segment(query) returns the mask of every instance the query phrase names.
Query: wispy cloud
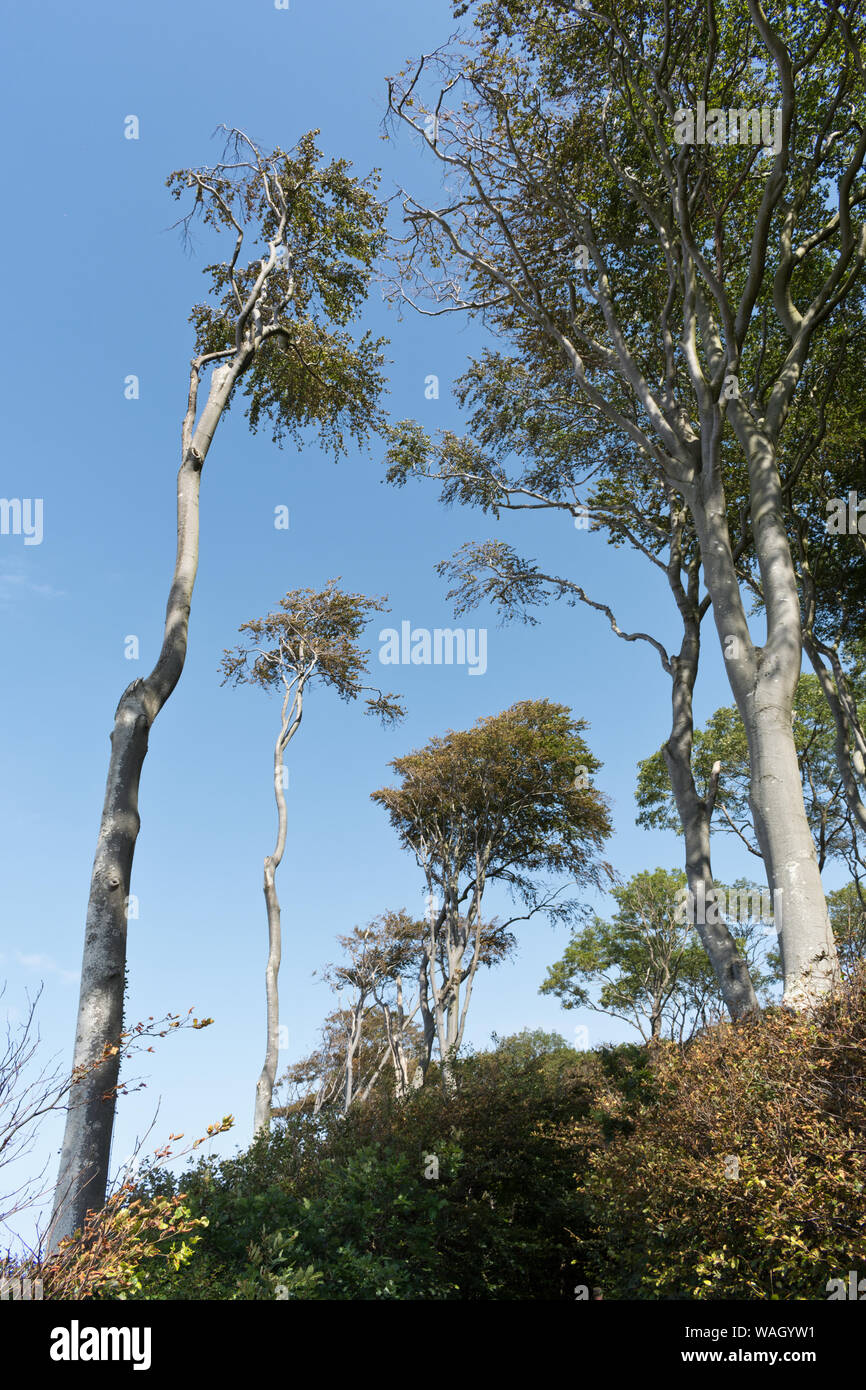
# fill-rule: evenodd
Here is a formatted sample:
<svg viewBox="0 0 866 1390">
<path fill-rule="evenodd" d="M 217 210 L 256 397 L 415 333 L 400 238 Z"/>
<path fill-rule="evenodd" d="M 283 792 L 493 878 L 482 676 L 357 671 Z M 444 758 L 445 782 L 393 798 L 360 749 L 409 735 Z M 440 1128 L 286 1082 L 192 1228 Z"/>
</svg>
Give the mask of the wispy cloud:
<svg viewBox="0 0 866 1390">
<path fill-rule="evenodd" d="M 38 596 L 51 599 L 67 597 L 66 592 L 55 588 L 49 584 L 42 584 L 36 583 L 25 574 L 20 572 L 0 573 L 0 603 L 7 603 L 15 596 L 26 592 Z"/>
<path fill-rule="evenodd" d="M 36 970 L 44 974 L 52 974 L 57 975 L 65 982 L 77 982 L 81 972 L 67 970 L 59 966 L 53 958 L 47 955 L 38 953 L 28 954 L 16 952 L 16 960 L 18 964 L 26 969 Z"/>
</svg>

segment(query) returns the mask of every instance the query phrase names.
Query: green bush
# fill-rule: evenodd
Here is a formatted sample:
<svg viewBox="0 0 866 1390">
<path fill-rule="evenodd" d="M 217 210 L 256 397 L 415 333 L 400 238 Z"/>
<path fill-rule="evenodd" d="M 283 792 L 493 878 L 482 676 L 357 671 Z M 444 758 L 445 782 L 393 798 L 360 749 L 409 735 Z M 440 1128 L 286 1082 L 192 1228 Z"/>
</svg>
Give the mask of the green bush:
<svg viewBox="0 0 866 1390">
<path fill-rule="evenodd" d="M 862 971 L 843 993 L 807 1017 L 774 1008 L 750 1023 L 715 1027 L 683 1050 L 669 1043 L 658 1050 L 650 1092 L 629 1096 L 609 1086 L 602 1105 L 609 1136 L 616 1126 L 620 1137 L 596 1143 L 582 1187 L 593 1232 L 581 1245 L 593 1255 L 592 1275 L 606 1298 L 757 1299 L 827 1299 L 827 1281 L 866 1267 L 866 992 Z"/>
<path fill-rule="evenodd" d="M 743 1024 L 716 1026 L 688 1045 L 624 1046 L 578 1055 L 556 1036 L 525 1032 L 457 1064 L 455 1091 L 445 1094 L 434 1078 L 401 1103 L 382 1093 L 343 1117 L 292 1114 L 235 1159 L 202 1163 L 179 1178 L 158 1173 L 141 1196 L 176 1198 L 181 1191 L 189 1221 L 205 1220 L 184 1263 L 156 1262 L 138 1297 L 183 1299 L 476 1300 L 571 1300 L 578 1285 L 599 1286 L 605 1299 L 824 1299 L 828 1280 L 866 1269 L 866 991 L 862 975 L 809 1017 L 775 1009 Z"/>
<path fill-rule="evenodd" d="M 402 1102 L 378 1096 L 341 1118 L 291 1114 L 243 1154 L 220 1163 L 204 1162 L 178 1179 L 164 1173 L 153 1180 L 152 1189 L 166 1195 L 182 1190 L 192 1214 L 208 1219 L 192 1260 L 179 1271 L 165 1271 L 158 1297 L 186 1299 L 264 1297 L 280 1283 L 290 1288 L 288 1296 L 309 1299 L 563 1299 L 581 1276 L 573 1236 L 582 1229 L 582 1198 L 575 1181 L 586 1141 L 573 1127 L 576 1117 L 588 1117 L 600 1073 L 596 1058 L 575 1053 L 560 1039 L 527 1032 L 457 1064 L 455 1093 L 446 1095 L 434 1080 Z M 282 1262 L 278 1270 L 273 1261 L 276 1239 Z"/>
</svg>

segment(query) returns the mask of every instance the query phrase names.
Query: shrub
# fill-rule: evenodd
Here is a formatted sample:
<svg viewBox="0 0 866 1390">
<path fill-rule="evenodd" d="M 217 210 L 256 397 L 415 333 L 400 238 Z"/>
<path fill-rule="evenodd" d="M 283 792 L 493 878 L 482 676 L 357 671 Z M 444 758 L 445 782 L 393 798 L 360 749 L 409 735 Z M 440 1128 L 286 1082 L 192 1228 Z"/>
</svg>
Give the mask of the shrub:
<svg viewBox="0 0 866 1390">
<path fill-rule="evenodd" d="M 42 1282 L 43 1298 L 57 1300 L 118 1299 L 153 1296 L 151 1291 L 160 1283 L 158 1271 L 167 1270 L 175 1274 L 191 1259 L 202 1229 L 208 1224 L 206 1218 L 194 1217 L 186 1203 L 186 1194 L 180 1192 L 171 1196 L 156 1195 L 148 1199 L 136 1194 L 128 1181 L 110 1196 L 101 1211 L 89 1212 L 83 1229 L 60 1243 L 58 1251 L 49 1256 L 5 1263 L 2 1276 Z"/>
<path fill-rule="evenodd" d="M 191 1212 L 209 1220 L 192 1260 L 179 1270 L 161 1270 L 162 1298 L 263 1297 L 280 1282 L 271 1265 L 272 1241 L 291 1239 L 290 1264 L 299 1277 L 313 1271 L 321 1278 L 293 1286 L 288 1296 L 309 1299 L 559 1299 L 571 1296 L 577 1264 L 572 1233 L 582 1230 L 582 1198 L 574 1181 L 586 1140 L 569 1128 L 577 1116 L 588 1116 L 600 1075 L 597 1058 L 572 1052 L 562 1039 L 526 1033 L 457 1064 L 455 1092 L 445 1095 L 434 1080 L 401 1102 L 382 1094 L 342 1116 L 289 1115 L 239 1157 L 199 1166 L 179 1179 L 162 1173 L 149 1186 L 148 1195 L 186 1192 Z"/>
<path fill-rule="evenodd" d="M 651 1092 L 631 1098 L 610 1084 L 601 1100 L 608 1136 L 618 1127 L 618 1139 L 598 1137 L 581 1187 L 592 1227 L 593 1276 L 607 1297 L 714 1299 L 825 1299 L 827 1280 L 866 1266 L 866 985 L 862 970 L 840 995 L 806 1016 L 775 1009 L 748 1023 L 715 1027 L 683 1050 L 671 1043 L 657 1050 Z"/>
</svg>

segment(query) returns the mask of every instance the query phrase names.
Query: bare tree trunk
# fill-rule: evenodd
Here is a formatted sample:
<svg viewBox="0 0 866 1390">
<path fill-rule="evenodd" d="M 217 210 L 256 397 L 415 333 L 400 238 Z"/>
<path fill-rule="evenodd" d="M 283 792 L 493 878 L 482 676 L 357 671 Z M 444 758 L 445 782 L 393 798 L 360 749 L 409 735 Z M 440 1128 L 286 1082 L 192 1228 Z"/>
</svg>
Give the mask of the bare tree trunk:
<svg viewBox="0 0 866 1390">
<path fill-rule="evenodd" d="M 398 1100 L 403 1099 L 408 1092 L 408 1065 L 404 1040 L 406 1023 L 403 1004 L 402 978 L 398 975 L 396 979 L 396 1008 L 394 1018 L 387 1003 L 382 1005 L 387 1044 L 394 1075 L 395 1095 Z"/>
<path fill-rule="evenodd" d="M 686 878 L 693 902 L 705 902 L 714 882 L 711 865 L 710 828 L 718 772 L 705 800 L 699 796 L 694 780 L 691 763 L 693 736 L 693 690 L 697 671 L 698 637 L 697 624 L 692 632 L 687 629 L 679 656 L 672 658 L 672 731 L 663 751 L 678 812 L 684 832 Z M 728 1011 L 735 1020 L 760 1010 L 746 961 L 742 958 L 730 931 L 722 920 L 711 922 L 695 922 L 696 929 L 707 953 Z"/>
<path fill-rule="evenodd" d="M 863 732 L 860 727 L 855 705 L 846 687 L 847 682 L 836 654 L 832 654 L 833 674 L 823 662 L 818 644 L 811 634 L 804 632 L 804 644 L 814 671 L 818 678 L 835 724 L 834 752 L 845 798 L 853 820 L 859 830 L 866 832 L 866 807 L 860 794 L 860 785 L 866 781 L 866 764 L 863 753 Z"/>
<path fill-rule="evenodd" d="M 436 926 L 431 922 L 430 940 L 425 943 L 419 962 L 418 1005 L 421 1013 L 423 1034 L 423 1045 L 422 1052 L 413 1082 L 415 1088 L 419 1088 L 425 1083 L 431 1060 L 436 1033 L 434 1014 L 430 1006 L 430 994 L 431 986 L 435 995 L 434 959 L 432 955 Z"/>
<path fill-rule="evenodd" d="M 73 1069 L 83 1069 L 82 1078 L 73 1085 L 67 1115 L 49 1239 L 51 1249 L 83 1226 L 87 1211 L 105 1204 L 119 1068 L 118 1048 L 122 1029 L 126 960 L 127 912 L 133 857 L 140 824 L 138 801 L 140 775 L 147 751 L 150 727 L 178 683 L 186 657 L 190 607 L 198 561 L 200 480 L 203 464 L 228 398 L 250 354 L 238 352 L 231 364 L 214 367 L 207 402 L 193 434 L 200 362 L 193 362 L 188 409 L 183 432 L 183 455 L 177 483 L 177 552 L 174 574 L 167 605 L 163 643 L 157 663 L 148 678 L 134 680 L 123 693 L 115 713 L 105 797 L 93 868 L 87 913 Z"/>
<path fill-rule="evenodd" d="M 362 990 L 351 1010 L 351 1030 L 347 1042 L 345 1087 L 344 1088 L 344 1114 L 348 1112 L 355 1096 L 354 1077 L 354 1066 L 355 1058 L 359 1051 L 363 1032 L 363 1015 L 367 996 Z M 384 1056 L 387 1057 L 387 1049 Z"/>
<path fill-rule="evenodd" d="M 434 972 L 433 977 L 434 1010 L 439 1044 L 441 1077 L 444 1090 L 449 1093 L 455 1089 L 454 1064 L 458 1045 L 460 968 L 463 950 L 460 938 L 459 907 L 456 886 L 451 884 L 446 891 L 445 940 L 443 944 L 444 955 L 447 962 L 447 976 L 441 988 L 437 987 Z"/>
<path fill-rule="evenodd" d="M 762 649 L 752 645 L 729 541 L 725 500 L 710 443 L 705 443 L 705 490 L 691 489 L 690 505 L 699 536 L 707 583 L 730 684 L 747 733 L 751 773 L 750 801 L 756 833 L 771 887 L 782 961 L 785 1003 L 799 1009 L 833 988 L 839 978 L 837 958 L 813 840 L 804 805 L 801 776 L 792 727 L 793 702 L 801 665 L 801 620 L 796 578 L 783 522 L 778 474 L 769 444 L 757 434 L 752 421 L 731 410 L 732 421 L 750 465 L 753 528 L 767 616 L 767 642 Z"/>
<path fill-rule="evenodd" d="M 267 856 L 264 867 L 264 892 L 268 921 L 269 951 L 265 974 L 266 984 L 266 1056 L 256 1087 L 254 1118 L 254 1136 L 269 1129 L 279 1047 L 279 1010 L 278 977 L 281 960 L 281 911 L 275 884 L 275 870 L 279 861 L 275 856 Z"/>
<path fill-rule="evenodd" d="M 264 892 L 268 920 L 269 952 L 266 968 L 266 1056 L 256 1088 L 254 1120 L 254 1136 L 269 1129 L 279 1050 L 279 1010 L 278 977 L 281 960 L 281 910 L 275 884 L 275 875 L 284 855 L 287 835 L 287 814 L 283 783 L 283 756 L 287 745 L 301 721 L 303 690 L 302 684 L 297 692 L 296 716 L 292 721 L 287 715 L 291 692 L 287 688 L 282 707 L 281 728 L 274 748 L 274 790 L 278 816 L 278 833 L 274 851 L 264 859 Z"/>
<path fill-rule="evenodd" d="M 444 1014 L 445 1048 L 441 1058 L 443 1085 L 446 1092 L 453 1092 L 456 1086 L 454 1067 L 459 1045 L 459 973 L 456 978 L 452 977 L 452 982 L 445 1005 Z"/>
<path fill-rule="evenodd" d="M 752 769 L 751 803 L 756 830 L 764 858 L 772 866 L 774 916 L 778 925 L 786 1003 L 798 1008 L 819 998 L 838 983 L 838 963 L 811 831 L 804 810 L 800 770 L 791 727 L 791 712 L 787 701 L 779 700 L 771 680 L 759 682 L 750 703 L 749 744 Z"/>
</svg>

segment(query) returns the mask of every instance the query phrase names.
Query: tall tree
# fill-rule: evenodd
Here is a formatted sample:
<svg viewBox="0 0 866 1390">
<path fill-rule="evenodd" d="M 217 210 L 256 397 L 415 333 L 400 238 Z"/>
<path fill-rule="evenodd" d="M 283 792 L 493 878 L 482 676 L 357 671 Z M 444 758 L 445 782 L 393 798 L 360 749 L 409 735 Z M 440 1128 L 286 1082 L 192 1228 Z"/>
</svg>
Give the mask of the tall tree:
<svg viewBox="0 0 866 1390">
<path fill-rule="evenodd" d="M 401 783 L 374 792 L 371 798 L 387 810 L 393 827 L 423 872 L 431 906 L 419 974 L 419 993 L 428 1061 L 435 1031 L 445 1086 L 452 1085 L 452 1065 L 462 1041 L 478 966 L 498 960 L 510 947 L 509 927 L 542 911 L 554 920 L 567 920 L 579 910 L 576 902 L 562 898 L 563 887 L 545 884 L 540 875 L 566 876 L 572 888 L 598 885 L 604 867 L 597 856 L 611 830 L 605 799 L 588 777 L 601 767 L 582 737 L 586 722 L 574 718 L 565 706 L 544 700 L 519 702 L 500 714 L 480 719 L 470 731 L 449 732 L 391 764 Z M 484 922 L 481 913 L 484 892 L 492 881 L 505 885 L 523 909 L 501 922 Z"/>
<path fill-rule="evenodd" d="M 864 479 L 866 410 L 862 394 L 862 365 L 866 336 L 863 292 L 856 306 L 849 305 L 850 323 L 826 341 L 805 373 L 792 416 L 792 439 L 783 471 L 783 500 L 800 578 L 804 648 L 826 699 L 836 730 L 834 749 L 841 784 L 853 823 L 866 833 L 866 720 L 863 707 L 866 688 L 866 663 L 859 619 L 866 596 L 866 522 L 860 490 Z M 755 565 L 745 565 L 744 578 L 762 604 L 761 576 Z"/>
<path fill-rule="evenodd" d="M 223 683 L 247 684 L 282 693 L 280 724 L 273 755 L 273 784 L 277 810 L 277 835 L 274 850 L 265 857 L 263 886 L 268 920 L 269 951 L 266 969 L 266 1055 L 256 1088 L 254 1132 L 268 1130 L 279 1049 L 279 1012 L 278 979 L 282 951 L 281 912 L 275 877 L 285 851 L 288 825 L 283 764 L 286 751 L 301 724 L 307 690 L 318 684 L 332 689 L 343 701 L 352 702 L 366 693 L 366 711 L 387 724 L 402 718 L 404 711 L 393 696 L 364 683 L 369 652 L 359 649 L 359 639 L 372 614 L 386 610 L 384 600 L 345 592 L 332 579 L 324 590 L 301 589 L 288 592 L 280 601 L 280 611 L 242 624 L 239 629 L 247 641 L 223 655 Z M 367 998 L 364 990 L 360 1009 Z"/>
<path fill-rule="evenodd" d="M 816 675 L 806 674 L 800 677 L 795 698 L 793 728 L 802 780 L 805 806 L 822 870 L 827 862 L 842 862 L 854 876 L 864 873 L 863 847 L 846 798 L 835 755 L 835 724 Z M 746 732 L 735 705 L 716 710 L 702 729 L 695 731 L 694 774 L 700 785 L 714 784 L 717 813 L 715 827 L 718 832 L 734 834 L 752 855 L 761 858 L 751 819 L 749 799 L 750 770 Z M 661 750 L 639 764 L 637 793 L 638 823 L 651 828 L 679 829 L 677 810 Z M 778 916 L 784 918 L 784 905 L 780 897 L 777 904 Z"/>
<path fill-rule="evenodd" d="M 695 894 L 713 886 L 709 830 L 714 808 L 713 785 L 699 795 L 691 767 L 694 693 L 700 658 L 702 623 L 709 607 L 709 596 L 701 591 L 701 561 L 687 509 L 670 488 L 662 488 L 649 470 L 640 467 L 634 449 L 622 449 L 610 436 L 584 465 L 585 425 L 574 418 L 573 394 L 566 374 L 556 358 L 532 377 L 523 363 L 487 353 L 458 382 L 457 393 L 462 405 L 471 405 L 470 439 L 444 430 L 435 444 L 415 422 L 402 422 L 390 430 L 388 481 L 400 485 L 420 475 L 443 482 L 442 501 L 471 503 L 498 517 L 502 510 L 566 512 L 580 529 L 603 529 L 614 547 L 628 544 L 664 574 L 682 632 L 679 651 L 653 633 L 625 631 L 610 605 L 568 577 L 547 574 L 500 541 L 466 545 L 438 568 L 454 582 L 450 594 L 459 613 L 485 599 L 496 604 L 504 618 L 536 622 L 532 610 L 553 598 L 586 605 L 606 616 L 613 632 L 625 642 L 652 646 L 671 685 L 671 726 L 663 749 L 683 827 L 686 871 Z M 723 922 L 700 924 L 699 931 L 732 1018 L 744 1017 L 758 1008 L 757 997 L 734 941 Z"/>
<path fill-rule="evenodd" d="M 229 235 L 229 258 L 206 268 L 212 282 L 209 300 L 192 308 L 196 350 L 190 365 L 188 403 L 181 430 L 181 460 L 177 483 L 177 551 L 160 654 L 151 673 L 127 686 L 115 711 L 105 798 L 93 867 L 85 933 L 73 1066 L 82 1079 L 73 1090 L 67 1114 L 52 1221 L 52 1246 L 82 1225 L 88 1208 L 99 1208 L 105 1199 L 119 1062 L 117 1042 L 122 1029 L 128 904 L 133 857 L 139 829 L 138 792 L 151 726 L 180 679 L 186 656 L 190 608 L 198 561 L 200 482 L 210 445 L 238 386 L 249 399 L 247 414 L 252 430 L 268 419 L 275 439 L 299 439 L 308 427 L 318 428 L 323 444 L 339 455 L 350 438 L 359 442 L 380 423 L 381 344 L 365 335 L 356 343 L 345 327 L 359 314 L 382 237 L 382 209 L 370 180 L 353 177 L 345 160 L 323 163 L 312 132 L 291 151 L 262 152 L 243 132 L 231 131 L 222 160 L 212 167 L 178 170 L 166 181 L 175 199 L 192 201 L 181 223 L 186 232 L 197 219 L 212 233 Z M 199 386 L 210 372 L 206 403 L 199 409 Z M 265 248 L 245 264 L 242 256 L 258 243 Z"/>
<path fill-rule="evenodd" d="M 771 22 L 757 0 L 740 5 L 599 0 L 576 9 L 568 0 L 481 0 L 474 6 L 481 38 L 476 50 L 427 58 L 390 85 L 391 111 L 413 129 L 451 181 L 440 205 L 406 194 L 408 274 L 438 312 L 479 312 L 512 342 L 530 369 L 554 347 L 571 371 L 576 399 L 638 449 L 641 459 L 685 501 L 694 525 L 726 671 L 749 738 L 753 818 L 771 887 L 784 895 L 786 918 L 781 944 L 787 1003 L 806 1006 L 838 981 L 838 963 L 802 794 L 791 723 L 802 641 L 798 588 L 784 516 L 778 454 L 797 384 L 823 329 L 839 320 L 866 264 L 866 224 L 858 221 L 866 137 L 861 15 L 808 0 Z M 751 631 L 735 562 L 724 473 L 726 446 L 747 481 L 752 537 L 763 584 L 767 637 L 761 642 Z M 729 139 L 718 133 L 727 113 Z"/>
</svg>

